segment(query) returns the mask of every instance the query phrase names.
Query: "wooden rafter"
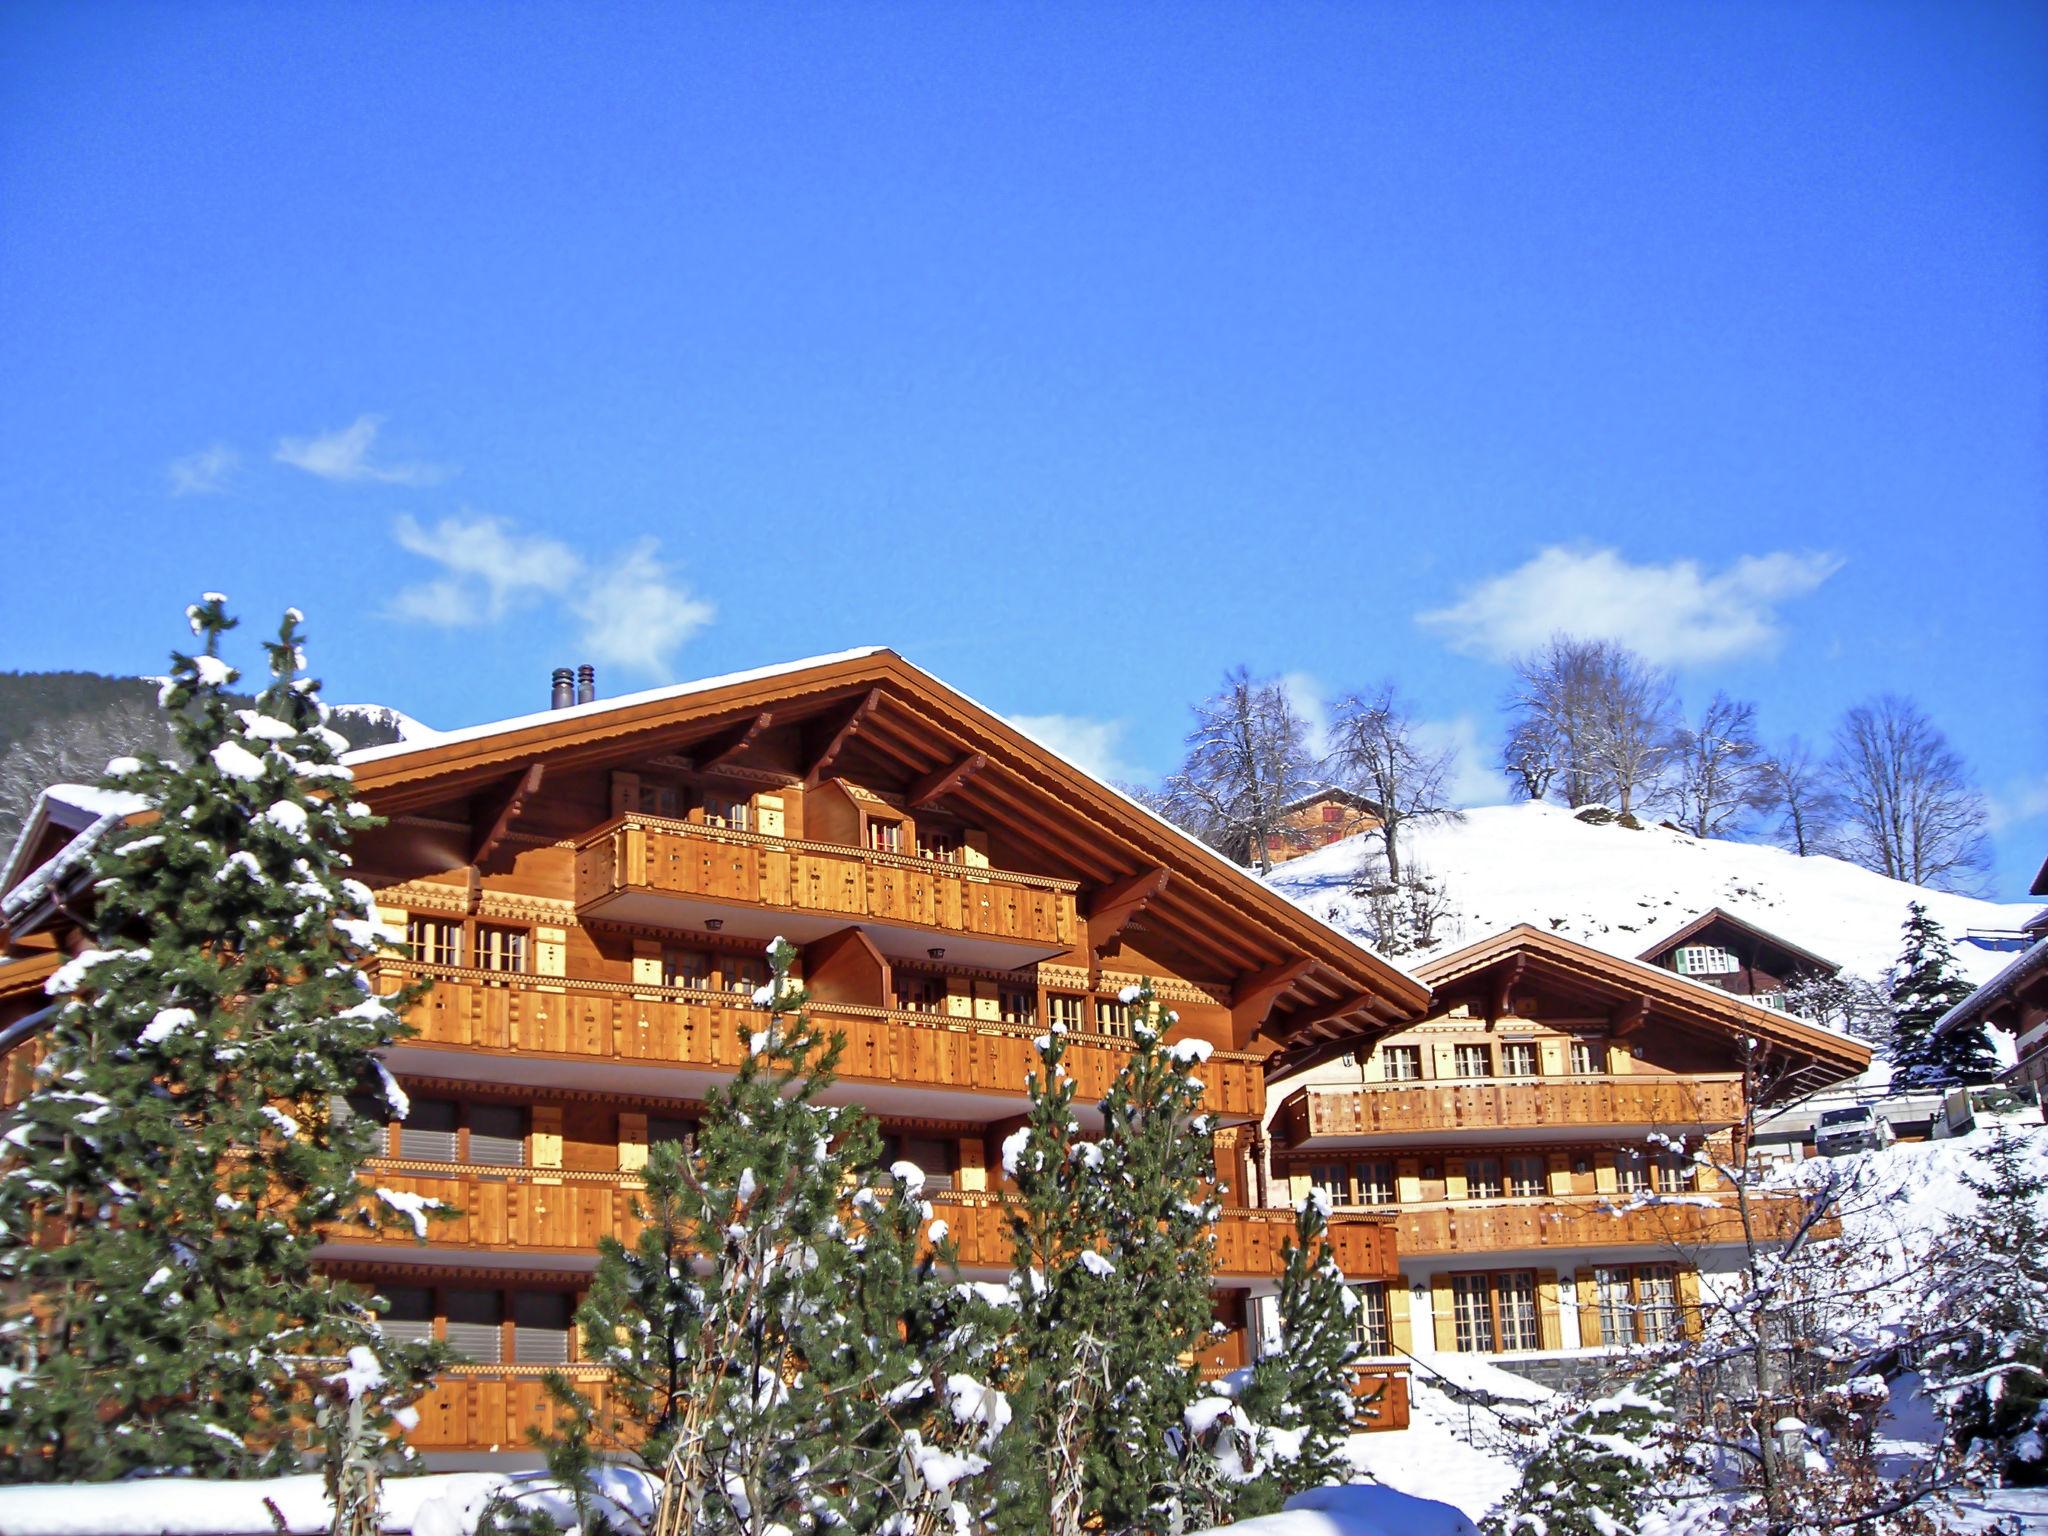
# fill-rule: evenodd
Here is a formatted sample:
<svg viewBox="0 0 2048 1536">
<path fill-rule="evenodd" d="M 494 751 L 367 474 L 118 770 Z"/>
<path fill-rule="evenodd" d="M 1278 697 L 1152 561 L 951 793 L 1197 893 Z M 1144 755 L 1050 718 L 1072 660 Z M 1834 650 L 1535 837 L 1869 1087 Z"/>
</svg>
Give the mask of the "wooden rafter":
<svg viewBox="0 0 2048 1536">
<path fill-rule="evenodd" d="M 1232 1011 L 1243 1010 L 1261 1025 L 1279 997 L 1316 967 L 1317 962 L 1311 957 L 1300 957 L 1283 961 L 1239 978 L 1232 991 Z"/>
<path fill-rule="evenodd" d="M 842 714 L 822 750 L 815 755 L 802 775 L 806 782 L 814 781 L 840 754 L 849 742 L 861 729 L 864 722 L 879 706 L 884 695 L 880 688 L 869 689 L 862 699 Z"/>
<path fill-rule="evenodd" d="M 912 785 L 907 797 L 907 805 L 913 811 L 921 809 L 956 788 L 972 775 L 986 767 L 988 759 L 984 753 L 973 752 L 928 773 Z"/>
<path fill-rule="evenodd" d="M 1087 901 L 1085 913 L 1089 927 L 1090 947 L 1098 957 L 1116 942 L 1130 921 L 1169 881 L 1168 871 L 1161 866 L 1133 874 L 1095 891 Z"/>
<path fill-rule="evenodd" d="M 470 850 L 470 865 L 479 865 L 500 845 L 532 795 L 539 790 L 545 774 L 545 764 L 535 762 L 492 799 L 487 801 L 473 823 L 479 829 Z"/>
<path fill-rule="evenodd" d="M 1611 1032 L 1615 1038 L 1624 1038 L 1641 1030 L 1647 1020 L 1648 1002 L 1646 997 L 1638 995 L 1618 1004 L 1610 1011 L 1609 1018 Z"/>
<path fill-rule="evenodd" d="M 772 725 L 775 716 L 773 711 L 762 711 L 740 725 L 693 748 L 690 755 L 698 770 L 712 770 L 736 757 Z"/>
<path fill-rule="evenodd" d="M 1362 992 L 1298 1015 L 1283 1021 L 1288 1035 L 1333 1037 L 1336 1032 L 1331 1027 L 1344 1018 L 1363 1012 L 1371 1014 L 1375 1000 L 1372 994 Z"/>
</svg>

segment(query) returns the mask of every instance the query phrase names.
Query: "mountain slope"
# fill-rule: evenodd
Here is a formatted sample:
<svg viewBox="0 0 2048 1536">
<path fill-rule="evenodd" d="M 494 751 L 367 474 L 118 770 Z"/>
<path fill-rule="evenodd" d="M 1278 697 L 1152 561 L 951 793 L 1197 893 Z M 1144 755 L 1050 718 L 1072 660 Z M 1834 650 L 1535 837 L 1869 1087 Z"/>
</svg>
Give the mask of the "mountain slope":
<svg viewBox="0 0 2048 1536">
<path fill-rule="evenodd" d="M 1462 822 L 1422 828 L 1407 835 L 1402 856 L 1443 882 L 1452 913 L 1433 952 L 1447 952 L 1523 921 L 1629 959 L 1712 906 L 1721 907 L 1869 979 L 1880 978 L 1897 955 L 1908 902 L 1922 901 L 1955 942 L 1968 930 L 2012 930 L 2039 909 L 2036 905 L 1996 903 L 1907 885 L 1834 858 L 1798 856 L 1774 847 L 1694 837 L 1668 830 L 1582 822 L 1560 806 L 1532 803 L 1470 810 Z M 1376 838 L 1352 838 L 1279 866 L 1268 882 L 1317 916 L 1354 931 L 1360 902 L 1348 889 Z M 1974 985 L 1988 979 L 2010 960 L 2011 954 L 1956 942 L 1958 964 Z"/>
</svg>

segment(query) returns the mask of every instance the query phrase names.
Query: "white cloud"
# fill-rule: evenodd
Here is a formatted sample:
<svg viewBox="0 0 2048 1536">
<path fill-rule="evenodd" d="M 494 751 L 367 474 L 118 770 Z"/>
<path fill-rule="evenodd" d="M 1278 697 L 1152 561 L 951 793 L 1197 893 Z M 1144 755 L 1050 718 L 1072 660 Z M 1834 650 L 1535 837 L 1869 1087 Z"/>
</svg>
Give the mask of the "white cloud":
<svg viewBox="0 0 2048 1536">
<path fill-rule="evenodd" d="M 217 494 L 223 491 L 240 462 L 240 454 L 228 445 L 217 443 L 173 461 L 166 468 L 171 495 L 178 496 Z"/>
<path fill-rule="evenodd" d="M 1988 828 L 1994 835 L 2048 817 L 2048 773 L 2029 778 L 2010 780 L 2002 792 L 1994 792 L 1986 797 L 1986 820 Z"/>
<path fill-rule="evenodd" d="M 423 464 L 374 464 L 369 459 L 384 417 L 365 413 L 348 427 L 304 438 L 281 438 L 274 453 L 276 460 L 328 480 L 340 482 L 368 482 L 404 485 L 430 485 L 445 478 L 449 472 L 445 467 Z"/>
<path fill-rule="evenodd" d="M 1309 751 L 1319 759 L 1328 751 L 1329 734 L 1329 709 L 1324 687 L 1318 679 L 1306 672 L 1289 672 L 1280 677 L 1279 682 L 1296 714 L 1303 722 Z"/>
<path fill-rule="evenodd" d="M 1573 549 L 1553 545 L 1512 572 L 1481 582 L 1457 604 L 1418 615 L 1417 623 L 1437 630 L 1455 650 L 1502 660 L 1538 647 L 1555 632 L 1620 642 L 1658 665 L 1702 664 L 1775 649 L 1782 637 L 1778 606 L 1815 590 L 1843 565 L 1833 554 L 1780 552 L 1740 558 L 1720 573 L 1708 573 L 1697 560 L 1682 559 L 1661 565 L 1634 565 L 1612 549 Z"/>
<path fill-rule="evenodd" d="M 661 557 L 657 540 L 644 538 L 610 560 L 590 560 L 565 543 L 544 535 L 523 533 L 499 519 L 467 512 L 424 527 L 408 516 L 398 519 L 393 533 L 401 547 L 441 567 L 442 574 L 400 589 L 388 609 L 395 618 L 449 628 L 473 627 L 497 621 L 537 600 L 550 599 L 577 620 L 577 660 L 616 665 L 641 673 L 667 675 L 673 651 L 714 619 L 715 606 L 690 592 Z"/>
<path fill-rule="evenodd" d="M 1007 717 L 1016 728 L 1099 779 L 1111 782 L 1140 782 L 1148 777 L 1144 770 L 1126 761 L 1123 756 L 1127 721 L 1120 719 L 1105 720 L 1066 714 L 1014 715 Z"/>
<path fill-rule="evenodd" d="M 1495 766 L 1492 747 L 1483 740 L 1476 718 L 1466 713 L 1446 720 L 1418 720 L 1413 727 L 1417 747 L 1428 754 L 1451 748 L 1456 753 L 1448 785 L 1450 802 L 1461 809 L 1505 803 L 1509 798 L 1506 782 Z"/>
</svg>

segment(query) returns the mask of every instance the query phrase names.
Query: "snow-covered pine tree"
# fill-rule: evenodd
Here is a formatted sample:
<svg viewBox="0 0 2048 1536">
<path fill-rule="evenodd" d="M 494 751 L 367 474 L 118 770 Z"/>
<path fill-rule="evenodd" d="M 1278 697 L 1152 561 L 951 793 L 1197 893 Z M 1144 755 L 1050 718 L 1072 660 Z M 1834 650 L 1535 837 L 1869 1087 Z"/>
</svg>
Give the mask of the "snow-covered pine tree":
<svg viewBox="0 0 2048 1536">
<path fill-rule="evenodd" d="M 1920 902 L 1909 904 L 1902 953 L 1891 974 L 1892 1058 L 1893 1082 L 1902 1087 L 1929 1088 L 1990 1081 L 1998 1075 L 1999 1063 L 1981 1022 L 1935 1035 L 1932 1028 L 1941 1017 L 1970 994 L 1971 986 L 1957 973 L 1952 949 L 1941 927 Z"/>
<path fill-rule="evenodd" d="M 843 1042 L 815 1029 L 789 973 L 796 951 L 779 938 L 768 948 L 773 977 L 755 998 L 767 1011 L 731 1081 L 709 1092 L 694 1144 L 651 1147 L 638 1204 L 646 1226 L 631 1247 L 607 1237 L 580 1321 L 586 1356 L 611 1368 L 606 1394 L 595 1403 L 558 1375 L 549 1386 L 565 1414 L 550 1463 L 592 1509 L 602 1504 L 589 1479 L 595 1452 L 638 1459 L 662 1482 L 656 1530 L 667 1536 L 842 1530 L 921 1530 L 956 1507 L 978 1519 L 987 1500 L 978 1477 L 1007 1417 L 1007 1403 L 975 1374 L 988 1351 L 954 1275 L 950 1245 L 919 1197 L 923 1172 L 906 1163 L 878 1171 L 879 1135 L 862 1110 L 823 1105 Z"/>
<path fill-rule="evenodd" d="M 162 701 L 177 721 L 182 761 L 152 756 L 111 762 L 106 786 L 131 794 L 154 819 L 114 832 L 96 852 L 88 946 L 49 981 L 58 1004 L 37 1081 L 0 1153 L 0 1289 L 12 1298 L 0 1336 L 9 1370 L 0 1393 L 0 1480 L 99 1479 L 153 1467 L 236 1475 L 295 1469 L 310 1440 L 317 1377 L 353 1368 L 375 1425 L 417 1392 L 435 1349 L 384 1339 L 362 1294 L 315 1271 L 312 1259 L 324 1222 L 397 1219 L 366 1199 L 357 1171 L 373 1150 L 369 1127 L 331 1109 L 382 1072 L 374 1054 L 404 1033 L 393 999 L 376 997 L 362 968 L 379 937 L 369 891 L 346 875 L 348 838 L 374 821 L 348 794 L 341 739 L 323 725 L 316 681 L 304 676 L 299 614 L 289 611 L 268 649 L 270 681 L 253 708 L 233 709 L 223 694 L 238 676 L 218 652 L 234 623 L 217 593 L 187 611 L 199 654 L 175 654 Z"/>
<path fill-rule="evenodd" d="M 1639 1389 L 1624 1388 L 1596 1399 L 1567 1398 L 1547 1406 L 1534 1430 L 1535 1442 L 1521 1466 L 1518 1484 L 1484 1522 L 1490 1536 L 1635 1536 L 1658 1489 L 1665 1459 L 1664 1440 L 1669 1428 L 1670 1408 Z"/>
<path fill-rule="evenodd" d="M 1954 1260 L 1942 1273 L 1943 1318 L 1955 1328 L 1954 1336 L 1929 1353 L 1926 1370 L 1936 1398 L 1943 1406 L 1954 1442 L 1974 1461 L 1981 1461 L 2009 1484 L 2034 1487 L 2048 1482 L 2048 1175 L 2042 1171 L 2039 1127 L 2022 1133 L 2000 1124 L 1983 1156 L 1984 1174 L 1963 1176 L 1978 1200 L 1975 1210 L 1952 1221 L 1948 1248 Z"/>
<path fill-rule="evenodd" d="M 1208 1290 L 1218 1206 L 1203 1190 L 1213 1171 L 1212 1122 L 1199 1110 L 1203 1086 L 1192 1070 L 1210 1053 L 1205 1042 L 1162 1040 L 1175 1015 L 1158 1008 L 1148 986 L 1126 989 L 1134 1049 L 1101 1105 L 1101 1139 L 1084 1141 L 1072 1109 L 1074 1085 L 1060 1064 L 1068 1042 L 1059 1028 L 1039 1038 L 1040 1066 L 1029 1078 L 1032 1103 L 1027 1122 L 1004 1145 L 1004 1167 L 1020 1192 L 1011 1210 L 1017 1324 L 1009 1346 L 1019 1421 L 1019 1462 L 1006 1463 L 1000 1529 L 1013 1532 L 1141 1532 L 1164 1528 L 1180 1505 L 1183 1461 L 1174 1445 L 1201 1378 L 1193 1357 L 1213 1327 Z"/>
</svg>

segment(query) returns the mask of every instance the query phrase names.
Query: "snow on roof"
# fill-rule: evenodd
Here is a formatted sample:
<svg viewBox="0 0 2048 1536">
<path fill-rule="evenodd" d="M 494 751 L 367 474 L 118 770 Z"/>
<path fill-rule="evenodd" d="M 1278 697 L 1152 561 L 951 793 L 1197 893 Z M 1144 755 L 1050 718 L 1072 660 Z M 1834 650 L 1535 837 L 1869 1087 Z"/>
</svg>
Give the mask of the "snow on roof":
<svg viewBox="0 0 2048 1536">
<path fill-rule="evenodd" d="M 889 649 L 882 646 L 869 646 L 601 699 L 587 703 L 547 709 L 467 727 L 431 732 L 421 739 L 359 749 L 344 755 L 343 762 L 354 765 L 400 756 L 428 745 L 439 746 L 484 739 L 544 724 L 587 719 L 613 711 L 668 700 L 880 654 Z"/>
<path fill-rule="evenodd" d="M 1898 952 L 1908 904 L 1919 900 L 1952 936 L 1971 928 L 2018 928 L 2032 909 L 1907 885 L 1835 858 L 1798 855 L 1770 846 L 1580 821 L 1569 810 L 1542 802 L 1472 809 L 1458 823 L 1409 824 L 1404 858 L 1442 881 L 1451 910 L 1431 954 L 1445 954 L 1520 923 L 1552 931 L 1625 959 L 1635 959 L 1650 941 L 1717 906 L 1841 964 L 1846 972 L 1872 979 L 1883 976 Z M 1369 840 L 1352 837 L 1278 866 L 1268 882 L 1306 909 L 1341 926 L 1357 921 L 1360 899 L 1350 890 Z M 1988 979 L 2008 956 L 1958 944 L 1956 965 L 1972 984 Z"/>
<path fill-rule="evenodd" d="M 38 795 L 0 871 L 0 918 L 10 919 L 52 887 L 53 882 L 76 865 L 111 827 L 148 806 L 142 796 L 85 785 L 65 783 L 49 786 Z M 77 834 L 61 849 L 24 878 L 20 866 L 51 823 Z"/>
<path fill-rule="evenodd" d="M 1933 1033 L 1938 1035 L 1972 1017 L 1981 1017 L 2001 994 L 2014 990 L 2022 983 L 2039 974 L 2048 973 L 2048 936 L 2045 935 L 1940 1017 L 1933 1027 Z"/>
</svg>

